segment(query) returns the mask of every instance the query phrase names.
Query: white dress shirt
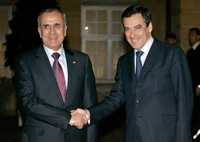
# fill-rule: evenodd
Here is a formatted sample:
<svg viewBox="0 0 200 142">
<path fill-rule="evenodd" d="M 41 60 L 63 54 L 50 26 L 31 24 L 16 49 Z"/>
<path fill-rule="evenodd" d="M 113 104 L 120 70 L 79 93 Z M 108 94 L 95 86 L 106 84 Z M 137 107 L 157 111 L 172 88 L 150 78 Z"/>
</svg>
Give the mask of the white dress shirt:
<svg viewBox="0 0 200 142">
<path fill-rule="evenodd" d="M 67 89 L 68 79 L 68 73 L 67 62 L 65 52 L 63 46 L 63 44 L 62 44 L 60 49 L 58 51 L 54 51 L 47 47 L 43 44 L 44 49 L 50 62 L 51 66 L 53 66 L 54 59 L 51 55 L 54 53 L 59 53 L 60 55 L 59 59 L 58 60 L 63 70 L 64 75 L 65 77 L 66 87 Z"/>
<path fill-rule="evenodd" d="M 142 67 L 144 65 L 146 58 L 153 43 L 154 39 L 152 36 L 148 41 L 143 47 L 143 48 L 140 50 L 144 52 L 140 58 L 142 63 Z M 135 60 L 134 58 L 135 64 L 135 73 L 136 71 L 136 52 L 139 51 L 135 49 L 134 51 L 135 51 L 134 55 L 135 53 Z"/>
<path fill-rule="evenodd" d="M 195 43 L 192 47 L 194 51 L 195 50 L 196 50 L 197 47 L 200 43 L 200 42 Z"/>
</svg>

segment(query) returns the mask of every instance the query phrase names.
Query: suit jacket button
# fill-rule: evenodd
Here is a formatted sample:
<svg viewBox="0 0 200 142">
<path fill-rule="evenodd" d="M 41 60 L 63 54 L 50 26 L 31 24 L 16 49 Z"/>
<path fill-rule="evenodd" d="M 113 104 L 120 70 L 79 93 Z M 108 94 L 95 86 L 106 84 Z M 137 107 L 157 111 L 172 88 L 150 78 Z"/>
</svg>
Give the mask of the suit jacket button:
<svg viewBox="0 0 200 142">
<path fill-rule="evenodd" d="M 139 100 L 136 100 L 136 103 L 139 103 Z"/>
<path fill-rule="evenodd" d="M 137 117 L 133 116 L 133 120 L 134 119 Z"/>
</svg>

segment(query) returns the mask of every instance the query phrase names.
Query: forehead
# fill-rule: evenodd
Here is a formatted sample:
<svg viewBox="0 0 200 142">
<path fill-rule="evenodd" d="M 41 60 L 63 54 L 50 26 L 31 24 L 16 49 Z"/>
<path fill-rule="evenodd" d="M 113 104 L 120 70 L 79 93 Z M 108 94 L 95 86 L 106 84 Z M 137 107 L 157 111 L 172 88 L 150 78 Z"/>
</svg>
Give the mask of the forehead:
<svg viewBox="0 0 200 142">
<path fill-rule="evenodd" d="M 128 26 L 132 26 L 130 25 L 134 26 L 140 24 L 141 25 L 146 23 L 144 21 L 141 14 L 140 13 L 138 14 L 134 14 L 130 17 L 125 17 L 124 20 L 124 25 L 125 27 Z"/>
<path fill-rule="evenodd" d="M 41 15 L 40 19 L 41 23 L 52 22 L 63 22 L 63 17 L 61 13 L 57 11 L 54 11 L 50 12 L 45 12 Z"/>
<path fill-rule="evenodd" d="M 195 35 L 197 34 L 195 30 L 194 30 L 190 32 L 190 34 Z"/>
</svg>

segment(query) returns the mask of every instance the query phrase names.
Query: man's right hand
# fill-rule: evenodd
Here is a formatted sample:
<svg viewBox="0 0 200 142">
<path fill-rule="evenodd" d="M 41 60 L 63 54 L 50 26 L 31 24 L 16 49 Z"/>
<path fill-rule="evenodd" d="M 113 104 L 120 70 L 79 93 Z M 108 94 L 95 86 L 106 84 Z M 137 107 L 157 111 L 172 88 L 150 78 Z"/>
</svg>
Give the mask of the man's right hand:
<svg viewBox="0 0 200 142">
<path fill-rule="evenodd" d="M 86 109 L 81 109 L 79 108 L 75 110 L 71 110 L 71 113 L 72 117 L 78 115 L 76 114 L 80 114 L 84 115 L 85 120 L 88 121 L 90 118 L 90 112 Z M 75 125 L 78 123 L 75 123 L 74 126 L 75 126 L 80 129 L 79 127 L 81 126 L 79 125 Z M 88 122 L 83 123 L 85 124 Z M 83 116 L 79 116 L 81 117 Z M 80 118 L 80 119 L 81 119 L 82 118 Z"/>
<path fill-rule="evenodd" d="M 81 113 L 76 113 L 73 115 L 72 116 L 69 123 L 71 126 L 75 126 L 79 129 L 82 129 L 85 124 L 87 124 L 87 118 L 85 117 L 86 116 Z"/>
</svg>

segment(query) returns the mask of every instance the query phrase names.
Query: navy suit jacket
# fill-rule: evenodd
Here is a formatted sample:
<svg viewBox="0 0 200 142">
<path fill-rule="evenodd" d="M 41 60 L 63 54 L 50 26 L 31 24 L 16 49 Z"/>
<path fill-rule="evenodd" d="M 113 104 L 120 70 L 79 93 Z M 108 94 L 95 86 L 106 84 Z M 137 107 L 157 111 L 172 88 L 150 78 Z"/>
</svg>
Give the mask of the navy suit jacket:
<svg viewBox="0 0 200 142">
<path fill-rule="evenodd" d="M 97 101 L 95 81 L 94 75 L 92 69 L 91 63 L 89 58 L 86 54 L 70 49 L 66 48 L 65 52 L 67 60 L 68 74 L 68 83 L 67 94 L 65 103 L 63 102 L 55 77 L 48 58 L 44 50 L 43 45 L 38 48 L 33 50 L 19 56 L 16 60 L 15 69 L 16 89 L 17 95 L 25 113 L 27 114 L 26 121 L 23 130 L 22 141 L 25 142 L 87 142 L 93 142 L 97 141 L 97 126 L 95 125 L 88 127 L 84 127 L 81 131 L 75 127 L 72 127 L 68 124 L 71 118 L 70 114 L 70 110 L 74 110 L 78 108 L 86 108 L 94 105 Z"/>
<path fill-rule="evenodd" d="M 126 142 L 134 142 L 136 138 L 136 132 L 137 128 L 136 123 L 136 118 L 139 123 L 139 129 L 141 136 L 143 142 L 191 142 L 190 127 L 193 104 L 193 95 L 191 79 L 187 61 L 184 53 L 180 47 L 168 43 L 164 43 L 155 39 L 148 54 L 140 75 L 138 81 L 138 85 L 136 85 L 135 78 L 134 50 L 131 51 L 119 58 L 115 79 L 116 83 L 112 89 L 109 96 L 105 98 L 99 103 L 89 108 L 88 108 L 91 114 L 91 124 L 96 122 L 107 116 L 117 110 L 121 106 L 126 102 Z"/>
</svg>

